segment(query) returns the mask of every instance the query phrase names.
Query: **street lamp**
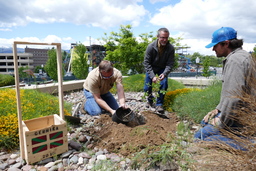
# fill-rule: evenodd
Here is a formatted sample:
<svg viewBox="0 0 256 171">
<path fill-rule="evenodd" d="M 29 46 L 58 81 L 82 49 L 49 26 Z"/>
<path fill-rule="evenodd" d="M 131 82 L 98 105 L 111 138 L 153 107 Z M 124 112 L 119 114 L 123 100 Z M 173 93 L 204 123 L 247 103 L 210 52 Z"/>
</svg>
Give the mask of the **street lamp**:
<svg viewBox="0 0 256 171">
<path fill-rule="evenodd" d="M 196 59 L 197 69 L 196 79 L 198 76 L 198 71 L 200 60 L 198 56 Z"/>
</svg>

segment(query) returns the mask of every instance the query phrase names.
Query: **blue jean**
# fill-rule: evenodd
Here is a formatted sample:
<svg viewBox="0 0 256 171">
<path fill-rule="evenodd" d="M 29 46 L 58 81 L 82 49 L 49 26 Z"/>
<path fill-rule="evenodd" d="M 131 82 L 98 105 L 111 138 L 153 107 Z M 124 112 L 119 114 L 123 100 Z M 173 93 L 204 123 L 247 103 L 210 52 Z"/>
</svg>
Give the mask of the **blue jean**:
<svg viewBox="0 0 256 171">
<path fill-rule="evenodd" d="M 165 92 L 168 88 L 168 77 L 165 77 L 161 82 L 160 80 L 160 85 L 158 93 L 158 96 L 156 102 L 156 106 L 162 106 L 164 101 L 164 94 L 159 90 L 164 90 Z M 146 76 L 144 86 L 144 92 L 147 92 L 148 96 L 148 99 L 147 99 L 149 103 L 153 103 L 154 99 L 154 97 L 152 93 L 152 79 L 150 78 L 148 73 L 146 73 Z M 154 73 L 159 75 L 163 73 L 164 69 L 160 70 L 158 73 Z"/>
<path fill-rule="evenodd" d="M 202 120 L 201 122 L 202 128 L 194 134 L 194 138 L 196 139 L 200 139 L 206 141 L 218 141 L 226 144 L 236 149 L 243 150 L 243 151 L 248 150 L 242 146 L 244 145 L 238 143 L 234 140 L 230 138 L 226 137 L 222 135 L 218 128 L 210 124 L 205 122 Z M 220 115 L 220 113 L 218 113 L 215 117 L 221 116 Z"/>
<path fill-rule="evenodd" d="M 96 115 L 100 115 L 102 112 L 102 108 L 98 105 L 93 96 L 90 92 L 84 89 L 84 94 L 86 98 L 86 101 L 84 107 L 85 111 L 89 113 L 89 115 L 95 116 Z M 113 96 L 109 91 L 108 93 L 101 95 L 101 98 L 114 110 L 118 109 L 119 106 L 117 102 Z"/>
</svg>

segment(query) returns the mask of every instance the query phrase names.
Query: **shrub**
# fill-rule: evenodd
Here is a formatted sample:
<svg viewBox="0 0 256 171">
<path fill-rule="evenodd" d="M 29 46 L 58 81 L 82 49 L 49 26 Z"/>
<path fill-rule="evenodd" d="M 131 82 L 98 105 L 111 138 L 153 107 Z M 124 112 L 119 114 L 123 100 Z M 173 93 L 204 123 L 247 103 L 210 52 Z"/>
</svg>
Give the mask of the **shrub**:
<svg viewBox="0 0 256 171">
<path fill-rule="evenodd" d="M 14 77 L 10 75 L 6 75 L 0 74 L 0 87 L 11 85 L 15 85 L 15 81 Z"/>
<path fill-rule="evenodd" d="M 16 93 L 14 89 L 9 89 L 0 89 L 0 146 L 3 148 L 8 150 L 15 147 L 19 144 L 18 131 L 17 105 L 16 102 Z M 22 120 L 27 120 L 40 117 L 59 113 L 59 105 L 58 98 L 49 94 L 39 92 L 36 90 L 26 90 L 22 89 L 20 92 L 21 102 L 22 116 Z M 65 104 L 64 115 L 70 115 L 71 109 L 71 104 Z"/>
</svg>

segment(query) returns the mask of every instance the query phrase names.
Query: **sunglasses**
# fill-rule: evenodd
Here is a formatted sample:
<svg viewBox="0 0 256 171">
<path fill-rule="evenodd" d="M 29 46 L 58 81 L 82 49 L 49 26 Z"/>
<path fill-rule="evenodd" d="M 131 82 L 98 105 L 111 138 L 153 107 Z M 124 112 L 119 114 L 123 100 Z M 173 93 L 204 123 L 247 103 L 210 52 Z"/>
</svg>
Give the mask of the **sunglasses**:
<svg viewBox="0 0 256 171">
<path fill-rule="evenodd" d="M 113 74 L 112 72 L 112 75 L 108 76 L 105 76 L 101 73 L 100 73 L 102 78 L 105 79 L 111 79 L 109 78 L 113 77 L 114 72 Z"/>
</svg>

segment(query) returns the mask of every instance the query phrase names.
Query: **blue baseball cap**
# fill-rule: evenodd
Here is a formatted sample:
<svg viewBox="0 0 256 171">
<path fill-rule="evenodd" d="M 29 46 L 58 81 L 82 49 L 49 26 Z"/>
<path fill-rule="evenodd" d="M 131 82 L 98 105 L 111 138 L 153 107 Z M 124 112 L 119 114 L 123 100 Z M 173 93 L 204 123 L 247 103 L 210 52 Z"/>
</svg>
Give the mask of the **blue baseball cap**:
<svg viewBox="0 0 256 171">
<path fill-rule="evenodd" d="M 229 27 L 223 27 L 215 31 L 212 35 L 212 42 L 204 47 L 209 48 L 210 48 L 219 43 L 224 41 L 233 39 L 237 38 L 237 30 L 236 32 L 233 28 Z"/>
</svg>

